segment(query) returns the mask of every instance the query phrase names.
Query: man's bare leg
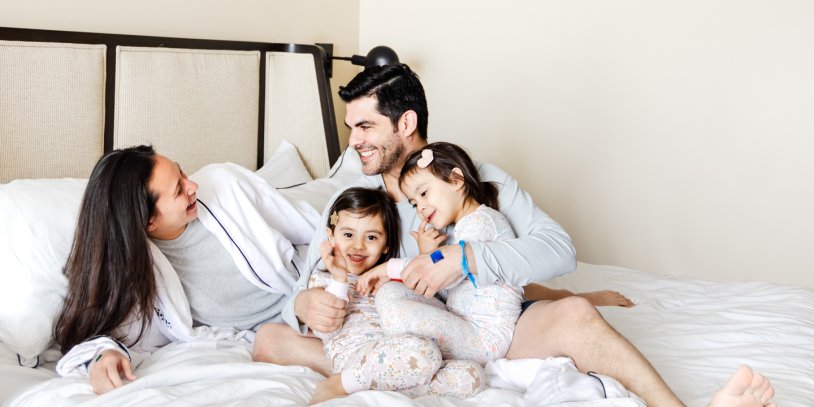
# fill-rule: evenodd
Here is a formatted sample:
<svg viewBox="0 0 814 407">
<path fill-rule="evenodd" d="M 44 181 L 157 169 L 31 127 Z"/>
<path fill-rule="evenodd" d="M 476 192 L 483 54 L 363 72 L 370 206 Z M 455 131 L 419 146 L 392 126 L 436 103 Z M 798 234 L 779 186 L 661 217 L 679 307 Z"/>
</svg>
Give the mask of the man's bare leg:
<svg viewBox="0 0 814 407">
<path fill-rule="evenodd" d="M 636 304 L 619 292 L 608 290 L 595 291 L 591 292 L 575 293 L 565 289 L 555 289 L 535 283 L 533 283 L 524 287 L 523 297 L 528 300 L 543 300 L 556 301 L 571 296 L 579 296 L 585 298 L 594 306 L 610 306 L 631 307 Z"/>
<path fill-rule="evenodd" d="M 567 356 L 573 359 L 578 369 L 583 372 L 591 371 L 613 377 L 652 406 L 684 406 L 653 367 L 633 345 L 618 333 L 605 321 L 594 307 L 584 298 L 574 296 L 553 302 L 537 302 L 527 309 L 518 320 L 513 340 L 507 355 L 508 359 L 529 358 L 544 358 L 554 356 Z"/>
<path fill-rule="evenodd" d="M 572 358 L 580 371 L 592 371 L 615 378 L 627 388 L 642 398 L 651 406 L 684 406 L 642 354 L 628 341 L 612 328 L 586 299 L 579 297 L 569 297 L 555 302 L 537 302 L 527 309 L 518 321 L 507 358 L 511 359 L 526 358 L 544 358 L 552 356 L 567 356 Z M 742 366 L 729 380 L 726 385 L 713 396 L 708 407 L 770 407 L 775 405 L 769 402 L 775 393 L 769 381 L 761 375 L 753 373 L 748 367 Z"/>
<path fill-rule="evenodd" d="M 622 294 L 616 291 L 606 290 L 601 290 L 599 291 L 575 293 L 574 295 L 582 297 L 586 299 L 594 306 L 607 306 L 632 307 L 636 305 L 634 302 Z"/>
<path fill-rule="evenodd" d="M 297 332 L 287 325 L 283 324 L 270 323 L 262 325 L 256 334 L 252 357 L 254 361 L 258 361 L 282 365 L 298 365 L 308 367 L 327 377 L 332 374 L 331 364 L 324 352 L 322 342 L 319 338 L 308 336 L 302 336 Z"/>
</svg>

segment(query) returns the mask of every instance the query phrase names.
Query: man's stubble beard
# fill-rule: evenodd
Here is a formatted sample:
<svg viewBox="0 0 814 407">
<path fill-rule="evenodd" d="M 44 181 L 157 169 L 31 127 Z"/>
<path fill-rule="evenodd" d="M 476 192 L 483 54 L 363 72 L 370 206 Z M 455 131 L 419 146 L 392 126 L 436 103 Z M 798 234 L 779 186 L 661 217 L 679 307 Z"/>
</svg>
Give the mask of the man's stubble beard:
<svg viewBox="0 0 814 407">
<path fill-rule="evenodd" d="M 398 136 L 394 133 L 390 144 L 386 145 L 379 149 L 381 153 L 381 161 L 378 167 L 372 171 L 366 171 L 363 166 L 363 173 L 368 176 L 382 174 L 391 170 L 399 163 L 404 153 L 405 147 L 398 141 Z"/>
</svg>

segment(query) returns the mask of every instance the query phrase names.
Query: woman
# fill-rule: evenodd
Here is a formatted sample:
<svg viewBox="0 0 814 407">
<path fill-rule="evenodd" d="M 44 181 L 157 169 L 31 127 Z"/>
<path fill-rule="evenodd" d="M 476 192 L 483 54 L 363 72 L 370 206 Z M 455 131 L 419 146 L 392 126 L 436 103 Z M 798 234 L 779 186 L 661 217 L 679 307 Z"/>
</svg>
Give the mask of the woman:
<svg viewBox="0 0 814 407">
<path fill-rule="evenodd" d="M 176 163 L 158 154 L 148 145 L 108 152 L 95 166 L 83 197 L 73 244 L 65 269 L 69 284 L 65 301 L 54 328 L 54 337 L 64 354 L 56 369 L 62 375 L 88 375 L 94 391 L 100 394 L 122 385 L 122 377 L 133 381 L 131 350 L 150 351 L 173 340 L 187 341 L 209 339 L 253 340 L 253 331 L 266 322 L 283 322 L 285 304 L 297 277 L 295 244 L 306 244 L 310 239 L 319 216 L 313 208 L 292 205 L 261 179 L 242 167 L 230 164 L 207 166 L 195 174 L 202 187 L 187 177 Z"/>
</svg>

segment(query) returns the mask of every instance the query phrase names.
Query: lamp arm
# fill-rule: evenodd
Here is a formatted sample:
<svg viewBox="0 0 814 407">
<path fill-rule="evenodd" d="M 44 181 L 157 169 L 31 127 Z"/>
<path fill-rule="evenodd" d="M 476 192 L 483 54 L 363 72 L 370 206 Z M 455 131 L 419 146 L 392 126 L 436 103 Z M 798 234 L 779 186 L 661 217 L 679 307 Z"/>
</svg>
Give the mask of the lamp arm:
<svg viewBox="0 0 814 407">
<path fill-rule="evenodd" d="M 380 66 L 399 63 L 399 58 L 393 49 L 385 46 L 378 46 L 371 49 L 366 56 L 356 55 L 349 57 L 333 56 L 333 44 L 327 43 L 316 43 L 324 52 L 324 68 L 329 78 L 332 78 L 333 64 L 333 60 L 340 60 L 349 61 L 354 65 L 369 67 L 374 66 Z"/>
</svg>

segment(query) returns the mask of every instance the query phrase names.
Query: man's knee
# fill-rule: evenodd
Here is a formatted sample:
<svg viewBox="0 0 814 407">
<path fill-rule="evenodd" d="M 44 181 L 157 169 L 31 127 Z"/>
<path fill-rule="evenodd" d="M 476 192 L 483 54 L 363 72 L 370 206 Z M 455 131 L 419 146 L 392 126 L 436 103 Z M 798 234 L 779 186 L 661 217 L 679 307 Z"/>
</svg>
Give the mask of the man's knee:
<svg viewBox="0 0 814 407">
<path fill-rule="evenodd" d="M 515 329 L 512 343 L 506 357 L 510 359 L 527 358 L 544 358 L 552 356 L 573 356 L 574 337 L 589 333 L 593 336 L 606 334 L 608 325 L 596 309 L 584 298 L 572 296 L 557 301 L 549 302 L 538 301 L 531 306 L 520 316 Z"/>
<path fill-rule="evenodd" d="M 540 321 L 544 321 L 548 324 L 563 324 L 566 326 L 580 326 L 586 324 L 599 322 L 603 323 L 604 321 L 597 309 L 584 298 L 576 296 L 571 296 L 556 301 L 545 303 L 535 303 L 524 312 L 521 318 L 526 319 L 532 319 Z"/>
<path fill-rule="evenodd" d="M 577 296 L 570 296 L 554 302 L 550 304 L 555 307 L 555 314 L 559 316 L 568 323 L 580 325 L 590 323 L 605 322 L 596 308 L 585 298 Z"/>
</svg>

